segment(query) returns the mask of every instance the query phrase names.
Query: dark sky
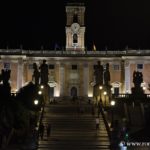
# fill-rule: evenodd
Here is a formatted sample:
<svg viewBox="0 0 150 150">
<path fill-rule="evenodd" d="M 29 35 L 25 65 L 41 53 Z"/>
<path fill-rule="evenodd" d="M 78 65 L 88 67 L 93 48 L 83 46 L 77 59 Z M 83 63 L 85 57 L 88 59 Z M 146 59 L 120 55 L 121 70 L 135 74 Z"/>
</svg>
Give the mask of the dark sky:
<svg viewBox="0 0 150 150">
<path fill-rule="evenodd" d="M 124 49 L 127 44 L 129 48 L 138 49 L 150 49 L 150 0 L 84 0 L 80 1 L 85 2 L 86 8 L 85 18 L 86 28 L 86 45 L 88 49 L 91 49 L 93 41 L 99 50 L 104 50 L 106 46 L 110 49 Z M 65 12 L 65 2 L 71 2 L 71 0 L 49 0 L 49 2 L 40 1 L 35 3 L 24 1 L 16 2 L 18 1 L 9 2 L 6 0 L 0 3 L 0 48 L 6 48 L 6 44 L 11 48 L 19 48 L 20 44 L 22 44 L 24 49 L 40 49 L 41 45 L 43 45 L 45 49 L 54 49 L 55 43 L 65 47 L 65 25 L 66 21 Z"/>
</svg>

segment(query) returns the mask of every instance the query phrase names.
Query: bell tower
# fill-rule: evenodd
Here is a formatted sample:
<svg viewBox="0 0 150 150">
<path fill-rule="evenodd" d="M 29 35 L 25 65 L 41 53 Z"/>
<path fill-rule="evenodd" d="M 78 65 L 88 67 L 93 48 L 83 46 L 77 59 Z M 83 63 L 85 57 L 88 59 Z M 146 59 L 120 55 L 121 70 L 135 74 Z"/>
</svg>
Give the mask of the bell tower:
<svg viewBox="0 0 150 150">
<path fill-rule="evenodd" d="M 84 50 L 85 48 L 84 41 L 85 43 L 85 29 L 84 22 L 85 8 L 84 3 L 68 3 L 66 7 L 66 49 L 67 51 L 72 50 Z"/>
</svg>

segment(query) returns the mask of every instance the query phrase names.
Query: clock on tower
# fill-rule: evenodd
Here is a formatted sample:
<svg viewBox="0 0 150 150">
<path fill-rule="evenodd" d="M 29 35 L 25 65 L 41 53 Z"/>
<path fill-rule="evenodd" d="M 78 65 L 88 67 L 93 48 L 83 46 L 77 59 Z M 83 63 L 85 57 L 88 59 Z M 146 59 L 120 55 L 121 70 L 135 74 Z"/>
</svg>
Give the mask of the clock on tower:
<svg viewBox="0 0 150 150">
<path fill-rule="evenodd" d="M 78 33 L 80 28 L 80 25 L 78 23 L 74 23 L 71 25 L 71 29 L 73 33 Z"/>
</svg>

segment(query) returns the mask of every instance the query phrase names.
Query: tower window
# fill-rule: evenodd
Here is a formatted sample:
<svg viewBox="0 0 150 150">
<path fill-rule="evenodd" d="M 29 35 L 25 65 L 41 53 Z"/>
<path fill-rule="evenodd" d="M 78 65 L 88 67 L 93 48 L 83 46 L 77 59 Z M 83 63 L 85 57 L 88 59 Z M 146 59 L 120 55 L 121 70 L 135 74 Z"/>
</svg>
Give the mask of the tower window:
<svg viewBox="0 0 150 150">
<path fill-rule="evenodd" d="M 73 21 L 74 23 L 78 23 L 78 15 L 75 13 L 73 17 Z"/>
<path fill-rule="evenodd" d="M 53 64 L 50 64 L 49 67 L 49 69 L 54 69 L 55 68 Z"/>
<path fill-rule="evenodd" d="M 143 69 L 143 64 L 137 64 L 137 69 Z"/>
<path fill-rule="evenodd" d="M 72 70 L 77 70 L 77 65 L 72 65 Z"/>
<path fill-rule="evenodd" d="M 77 41 L 78 38 L 78 35 L 76 34 L 74 34 L 73 37 L 73 43 L 78 43 L 78 39 Z"/>
</svg>

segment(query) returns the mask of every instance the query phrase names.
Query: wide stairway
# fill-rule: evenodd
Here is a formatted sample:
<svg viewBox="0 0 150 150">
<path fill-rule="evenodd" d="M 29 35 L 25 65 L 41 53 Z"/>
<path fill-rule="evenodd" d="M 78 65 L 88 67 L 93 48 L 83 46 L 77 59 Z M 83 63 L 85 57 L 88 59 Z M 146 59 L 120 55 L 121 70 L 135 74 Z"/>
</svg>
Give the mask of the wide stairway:
<svg viewBox="0 0 150 150">
<path fill-rule="evenodd" d="M 60 101 L 55 104 L 47 104 L 45 107 L 44 115 L 43 120 L 44 125 L 47 125 L 47 123 L 51 123 L 51 135 L 48 139 L 46 135 L 46 129 L 44 133 L 44 138 L 43 140 L 39 140 L 38 150 L 109 150 L 110 144 L 107 132 L 101 114 L 100 117 L 100 126 L 98 131 L 96 131 L 95 119 L 95 115 L 94 117 L 91 112 L 93 106 L 84 101 L 80 102 L 80 107 L 81 109 L 79 111 L 79 102 L 75 102 L 68 100 L 62 100 L 64 101 Z"/>
</svg>

